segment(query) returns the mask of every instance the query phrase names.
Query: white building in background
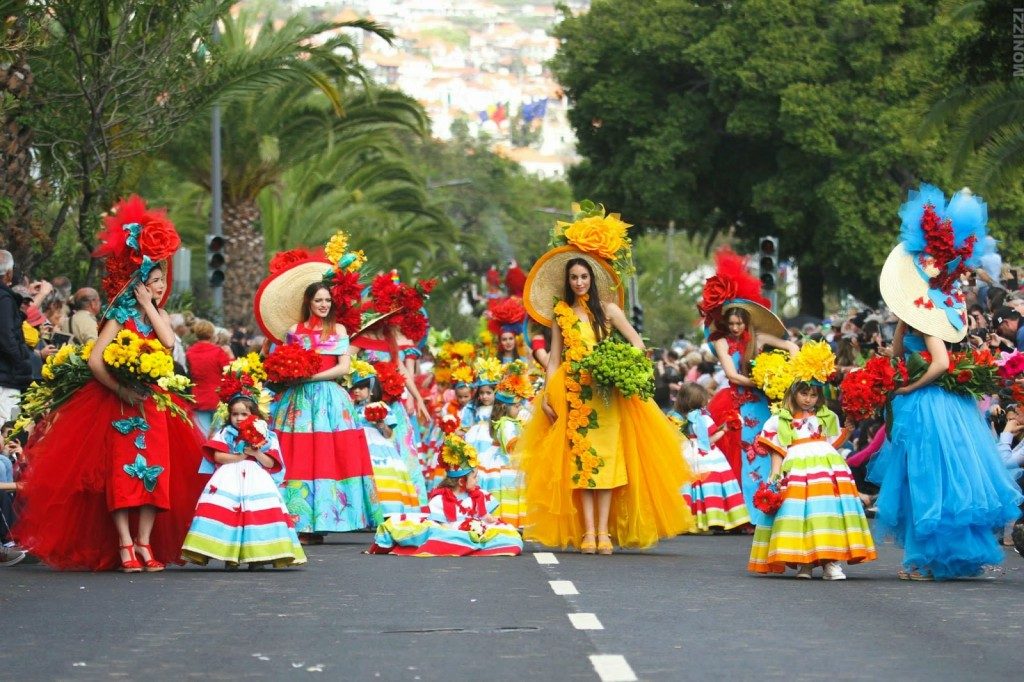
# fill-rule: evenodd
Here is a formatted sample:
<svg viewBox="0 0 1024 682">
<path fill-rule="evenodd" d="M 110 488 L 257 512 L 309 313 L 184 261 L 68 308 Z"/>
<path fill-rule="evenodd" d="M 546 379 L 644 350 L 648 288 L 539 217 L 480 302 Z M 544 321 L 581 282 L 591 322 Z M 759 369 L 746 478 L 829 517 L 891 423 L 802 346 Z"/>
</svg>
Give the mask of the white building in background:
<svg viewBox="0 0 1024 682">
<path fill-rule="evenodd" d="M 574 134 L 567 119 L 567 102 L 546 65 L 557 51 L 557 41 L 547 33 L 561 17 L 555 8 L 555 0 L 543 0 L 517 5 L 498 5 L 487 0 L 282 0 L 282 4 L 307 11 L 319 11 L 325 19 L 340 21 L 366 16 L 393 29 L 397 37 L 393 45 L 372 36 L 362 38 L 361 59 L 377 82 L 402 90 L 422 103 L 432 122 L 432 135 L 448 140 L 453 122 L 466 120 L 471 136 L 485 135 L 494 142 L 495 150 L 521 164 L 527 171 L 547 177 L 561 176 L 576 160 Z M 530 123 L 537 141 L 522 149 L 512 146 L 511 121 L 524 107 L 547 99 L 545 113 Z M 590 4 L 577 0 L 568 5 L 577 13 Z"/>
</svg>

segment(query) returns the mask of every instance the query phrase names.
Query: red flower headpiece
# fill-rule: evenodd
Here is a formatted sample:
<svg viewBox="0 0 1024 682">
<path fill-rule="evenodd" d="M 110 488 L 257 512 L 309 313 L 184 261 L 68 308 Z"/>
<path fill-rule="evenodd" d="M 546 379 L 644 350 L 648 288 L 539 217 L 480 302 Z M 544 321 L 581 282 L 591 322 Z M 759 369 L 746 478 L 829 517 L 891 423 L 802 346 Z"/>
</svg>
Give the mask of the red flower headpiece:
<svg viewBox="0 0 1024 682">
<path fill-rule="evenodd" d="M 953 284 L 969 269 L 967 263 L 971 260 L 977 239 L 973 234 L 965 238 L 961 247 L 956 248 L 954 229 L 950 218 L 941 219 L 932 204 L 925 204 L 921 221 L 921 227 L 925 237 L 927 255 L 934 259 L 934 264 L 940 271 L 929 279 L 929 286 L 948 294 L 952 292 Z"/>
<path fill-rule="evenodd" d="M 436 280 L 428 279 L 411 286 L 401 283 L 395 270 L 390 273 L 382 273 L 375 277 L 370 286 L 368 308 L 382 314 L 387 313 L 397 308 L 403 312 L 396 315 L 393 322 L 405 336 L 415 343 L 422 339 L 427 332 L 428 322 L 422 310 L 424 302 L 436 284 Z"/>
<path fill-rule="evenodd" d="M 218 398 L 224 403 L 228 403 L 230 399 L 238 395 L 247 397 L 258 403 L 259 393 L 251 376 L 245 373 L 240 373 L 236 374 L 230 374 L 223 376 L 217 391 Z"/>
<path fill-rule="evenodd" d="M 269 271 L 271 275 L 276 275 L 292 266 L 302 262 L 313 261 L 322 261 L 324 258 L 324 248 L 313 249 L 302 247 L 301 247 L 277 253 L 270 261 L 269 266 Z"/>
<path fill-rule="evenodd" d="M 747 259 L 735 253 L 728 247 L 723 247 L 716 252 L 716 274 L 706 280 L 701 301 L 697 306 L 705 322 L 705 326 L 712 327 L 712 337 L 720 336 L 726 333 L 722 316 L 724 303 L 736 299 L 745 299 L 767 307 L 771 304 L 762 295 L 762 286 L 760 280 L 747 272 Z"/>
<path fill-rule="evenodd" d="M 494 335 L 499 335 L 504 328 L 509 328 L 513 331 L 520 332 L 522 323 L 526 318 L 527 312 L 520 298 L 511 297 L 502 299 L 493 299 L 488 302 L 488 311 L 489 317 L 488 328 Z"/>
<path fill-rule="evenodd" d="M 112 300 L 122 291 L 146 257 L 155 262 L 168 260 L 180 246 L 180 237 L 164 209 L 149 209 L 143 199 L 136 194 L 118 201 L 104 220 L 104 229 L 99 236 L 99 244 L 92 255 L 97 258 L 106 258 L 106 273 L 102 284 L 107 297 Z"/>
</svg>

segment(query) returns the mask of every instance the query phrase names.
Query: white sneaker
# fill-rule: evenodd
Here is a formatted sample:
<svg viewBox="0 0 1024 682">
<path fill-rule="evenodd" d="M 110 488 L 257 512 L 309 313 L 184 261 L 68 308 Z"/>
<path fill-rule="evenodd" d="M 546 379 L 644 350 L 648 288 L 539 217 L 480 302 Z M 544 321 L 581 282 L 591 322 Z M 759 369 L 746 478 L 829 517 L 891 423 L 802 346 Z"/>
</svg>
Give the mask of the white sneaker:
<svg viewBox="0 0 1024 682">
<path fill-rule="evenodd" d="M 823 568 L 823 580 L 844 580 L 848 577 L 844 573 L 839 562 L 828 562 Z"/>
<path fill-rule="evenodd" d="M 798 567 L 795 577 L 799 579 L 811 579 L 812 575 L 813 567 L 809 565 L 802 565 Z"/>
</svg>

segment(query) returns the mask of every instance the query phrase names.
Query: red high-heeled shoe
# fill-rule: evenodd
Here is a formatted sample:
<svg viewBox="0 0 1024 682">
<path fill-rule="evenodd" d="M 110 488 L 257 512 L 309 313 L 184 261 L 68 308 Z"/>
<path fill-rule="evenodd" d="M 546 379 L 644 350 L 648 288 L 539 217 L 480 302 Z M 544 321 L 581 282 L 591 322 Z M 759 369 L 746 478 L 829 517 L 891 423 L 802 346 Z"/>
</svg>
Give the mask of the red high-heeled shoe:
<svg viewBox="0 0 1024 682">
<path fill-rule="evenodd" d="M 146 572 L 158 572 L 165 569 L 165 564 L 155 560 L 153 551 L 149 544 L 141 544 L 136 541 L 135 546 L 135 550 L 145 550 L 148 554 L 149 558 L 144 560 L 141 565 L 143 570 Z"/>
<path fill-rule="evenodd" d="M 129 557 L 127 560 L 122 558 L 120 559 L 121 563 L 120 571 L 127 573 L 135 573 L 142 572 L 143 568 L 141 563 L 136 556 L 133 544 L 127 544 L 129 545 L 119 546 L 119 550 L 123 551 L 127 551 Z"/>
</svg>

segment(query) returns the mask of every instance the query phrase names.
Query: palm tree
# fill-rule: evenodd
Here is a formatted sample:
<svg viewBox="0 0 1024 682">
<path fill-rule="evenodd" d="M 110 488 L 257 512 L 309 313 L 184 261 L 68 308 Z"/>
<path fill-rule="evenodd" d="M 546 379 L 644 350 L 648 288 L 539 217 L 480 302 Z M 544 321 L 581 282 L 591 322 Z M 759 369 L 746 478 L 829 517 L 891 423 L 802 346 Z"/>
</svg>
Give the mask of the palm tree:
<svg viewBox="0 0 1024 682">
<path fill-rule="evenodd" d="M 36 256 L 45 251 L 45 242 L 56 240 L 67 215 L 73 215 L 78 238 L 84 250 L 91 251 L 98 215 L 125 186 L 133 164 L 159 149 L 183 126 L 200 116 L 217 98 L 249 95 L 296 79 L 316 85 L 337 112 L 341 111 L 341 83 L 332 80 L 338 72 L 357 79 L 363 76 L 355 60 L 355 38 L 345 31 L 368 31 L 390 40 L 392 32 L 366 20 L 340 23 L 288 20 L 277 31 L 261 31 L 248 50 L 230 49 L 252 26 L 231 18 L 232 0 L 0 0 L 3 40 L 0 49 L 19 58 L 0 60 L 8 77 L 0 93 L 6 106 L 24 97 L 29 79 L 15 80 L 27 64 L 35 80 L 19 115 L 13 142 L 4 148 L 4 173 L 24 173 L 25 159 L 32 158 L 39 179 L 34 184 L 51 187 L 59 209 L 49 229 L 37 232 Z M 3 183 L 18 199 L 13 215 L 23 215 L 24 192 L 19 184 Z M 221 43 L 211 39 L 214 23 L 223 23 L 225 35 Z M 27 34 L 21 44 L 13 38 Z M 25 45 L 14 51 L 9 45 Z"/>
<path fill-rule="evenodd" d="M 388 131 L 367 133 L 343 140 L 309 161 L 285 172 L 277 186 L 264 190 L 259 200 L 268 252 L 297 246 L 322 243 L 336 230 L 343 229 L 350 234 L 353 246 L 367 251 L 370 268 L 396 267 L 405 272 L 446 272 L 461 263 L 450 247 L 460 241 L 458 230 L 437 206 L 428 199 L 423 179 L 414 169 L 392 134 Z"/>
<path fill-rule="evenodd" d="M 21 108 L 27 103 L 34 76 L 27 59 L 29 19 L 25 14 L 26 2 L 19 0 L 0 0 L 0 22 L 2 26 L 0 37 L 0 186 L 7 209 L 0 214 L 0 224 L 3 228 L 0 245 L 12 251 L 17 262 L 24 266 L 32 241 L 33 188 L 31 151 L 32 129 L 18 118 Z"/>
<path fill-rule="evenodd" d="M 354 57 L 356 45 L 346 33 L 331 39 L 329 50 L 312 53 L 306 71 L 258 94 L 228 100 L 223 113 L 222 219 L 229 261 L 225 281 L 225 320 L 231 324 L 247 321 L 251 315 L 251 295 L 265 268 L 265 243 L 259 199 L 266 189 L 278 186 L 287 171 L 330 149 L 346 147 L 350 154 L 359 147 L 358 141 L 385 137 L 389 131 L 404 130 L 422 136 L 427 129 L 427 119 L 420 106 L 400 93 L 384 92 L 370 94 L 364 69 Z M 301 19 L 293 17 L 277 29 L 267 22 L 255 27 L 252 18 L 244 14 L 225 26 L 222 49 L 236 57 L 254 49 L 265 50 L 267 44 L 291 44 L 297 32 L 307 30 Z M 210 164 L 207 125 L 197 122 L 183 130 L 167 149 L 164 157 L 190 181 L 209 190 Z M 372 31 L 388 39 L 391 35 L 362 20 L 344 26 Z M 339 58 L 340 49 L 347 50 L 349 57 Z"/>
</svg>

